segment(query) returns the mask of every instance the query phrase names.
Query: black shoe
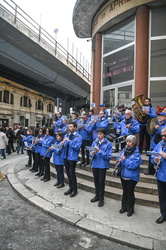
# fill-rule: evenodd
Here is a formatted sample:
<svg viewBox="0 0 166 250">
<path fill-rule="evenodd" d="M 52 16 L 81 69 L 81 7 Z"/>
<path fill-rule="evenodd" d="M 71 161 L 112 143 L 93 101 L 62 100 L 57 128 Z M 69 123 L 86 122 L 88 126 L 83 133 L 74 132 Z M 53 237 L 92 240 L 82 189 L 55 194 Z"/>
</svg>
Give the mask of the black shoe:
<svg viewBox="0 0 166 250">
<path fill-rule="evenodd" d="M 36 176 L 41 176 L 40 173 L 41 172 L 39 172 L 34 175 Z"/>
<path fill-rule="evenodd" d="M 38 170 L 36 169 L 32 169 L 31 172 L 38 172 Z"/>
<path fill-rule="evenodd" d="M 44 179 L 43 182 L 47 182 L 51 180 L 49 179 Z"/>
<path fill-rule="evenodd" d="M 121 209 L 120 208 L 119 213 L 123 213 L 127 211 L 128 210 Z"/>
<path fill-rule="evenodd" d="M 45 180 L 45 179 L 44 177 L 39 180 L 43 181 Z"/>
<path fill-rule="evenodd" d="M 95 196 L 94 198 L 90 200 L 93 204 L 94 202 L 99 201 L 99 198 Z"/>
<path fill-rule="evenodd" d="M 25 167 L 31 167 L 31 165 L 27 164 L 26 163 Z"/>
<path fill-rule="evenodd" d="M 85 163 L 85 161 L 83 161 L 82 160 L 81 165 L 84 165 Z"/>
<path fill-rule="evenodd" d="M 56 186 L 60 185 L 61 184 L 57 182 L 53 185 Z"/>
<path fill-rule="evenodd" d="M 164 217 L 163 215 L 157 219 L 156 222 L 158 224 L 160 224 L 164 222 L 165 220 L 166 222 L 166 217 Z"/>
<path fill-rule="evenodd" d="M 135 212 L 127 212 L 127 216 L 129 217 L 133 215 L 132 214 Z"/>
<path fill-rule="evenodd" d="M 72 189 L 70 187 L 64 194 L 64 195 L 68 195 L 72 193 Z"/>
<path fill-rule="evenodd" d="M 44 174 L 43 173 L 39 173 L 38 177 L 39 176 L 43 176 Z"/>
<path fill-rule="evenodd" d="M 151 173 L 147 172 L 143 174 L 148 175 L 154 175 L 156 173 L 154 172 Z"/>
<path fill-rule="evenodd" d="M 71 198 L 76 196 L 77 195 L 77 191 L 73 191 L 70 195 Z"/>
<path fill-rule="evenodd" d="M 100 207 L 104 206 L 104 200 L 99 200 L 98 205 L 98 207 Z"/>
<path fill-rule="evenodd" d="M 24 154 L 24 152 L 21 152 L 21 154 Z"/>
<path fill-rule="evenodd" d="M 56 187 L 59 188 L 61 188 L 65 186 L 64 184 L 60 184 Z"/>
<path fill-rule="evenodd" d="M 33 169 L 34 168 L 30 168 L 29 171 L 32 171 Z"/>
</svg>

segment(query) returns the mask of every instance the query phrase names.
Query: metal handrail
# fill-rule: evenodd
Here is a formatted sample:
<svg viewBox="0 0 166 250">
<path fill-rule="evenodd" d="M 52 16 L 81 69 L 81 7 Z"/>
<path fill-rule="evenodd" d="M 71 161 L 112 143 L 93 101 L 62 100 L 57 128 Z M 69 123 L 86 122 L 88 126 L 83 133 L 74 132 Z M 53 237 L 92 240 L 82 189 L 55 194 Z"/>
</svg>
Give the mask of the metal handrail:
<svg viewBox="0 0 166 250">
<path fill-rule="evenodd" d="M 14 20 L 15 24 L 18 22 L 22 23 L 25 26 L 38 37 L 38 42 L 42 41 L 51 46 L 52 50 L 55 51 L 55 55 L 59 54 L 58 53 L 66 59 L 67 64 L 69 64 L 75 67 L 77 72 L 79 72 L 90 81 L 91 77 L 90 72 L 90 67 L 89 62 L 87 67 L 89 70 L 85 69 L 85 67 L 77 60 L 62 46 L 58 43 L 54 37 L 53 37 L 45 30 L 35 21 L 27 14 L 12 0 L 10 0 L 10 4 L 7 0 L 3 0 L 4 4 L 5 5 L 0 4 L 0 6 L 2 6 L 6 12 L 14 17 Z M 6 8 L 5 6 L 6 3 Z"/>
</svg>

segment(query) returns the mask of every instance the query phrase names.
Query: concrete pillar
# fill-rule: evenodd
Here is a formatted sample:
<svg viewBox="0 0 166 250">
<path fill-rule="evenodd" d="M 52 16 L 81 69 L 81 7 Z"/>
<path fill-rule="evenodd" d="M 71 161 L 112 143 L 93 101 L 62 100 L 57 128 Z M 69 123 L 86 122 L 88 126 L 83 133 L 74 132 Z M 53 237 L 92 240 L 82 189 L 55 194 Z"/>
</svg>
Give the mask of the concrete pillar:
<svg viewBox="0 0 166 250">
<path fill-rule="evenodd" d="M 136 55 L 135 74 L 135 96 L 137 96 L 141 94 L 143 94 L 143 101 L 147 96 L 148 98 L 148 66 L 149 40 L 149 10 L 147 6 L 142 6 L 137 9 L 136 16 Z"/>
<path fill-rule="evenodd" d="M 95 103 L 96 103 L 96 107 L 98 108 L 100 103 L 101 83 L 101 65 L 102 57 L 101 59 L 102 45 L 102 33 L 97 33 L 94 38 L 95 40 L 93 52 L 93 78 L 92 95 L 92 102 Z M 98 113 L 98 110 L 95 111 Z"/>
</svg>

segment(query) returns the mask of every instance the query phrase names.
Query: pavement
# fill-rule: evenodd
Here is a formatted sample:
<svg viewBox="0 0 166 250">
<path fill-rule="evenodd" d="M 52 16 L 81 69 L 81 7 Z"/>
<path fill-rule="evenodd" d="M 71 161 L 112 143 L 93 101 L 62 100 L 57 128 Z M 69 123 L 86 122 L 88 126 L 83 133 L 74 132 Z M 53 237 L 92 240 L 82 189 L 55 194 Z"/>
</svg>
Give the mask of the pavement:
<svg viewBox="0 0 166 250">
<path fill-rule="evenodd" d="M 41 182 L 40 178 L 35 176 L 35 173 L 31 173 L 25 166 L 29 157 L 26 154 L 22 155 L 17 155 L 16 153 L 12 153 L 12 155 L 7 156 L 5 160 L 0 160 L 0 170 L 7 178 L 14 190 L 23 198 L 28 202 L 36 206 L 41 210 L 46 212 L 51 216 L 58 218 L 71 224 L 78 228 L 80 228 L 96 235 L 121 244 L 135 247 L 140 249 L 161 250 L 166 249 L 166 222 L 157 225 L 155 221 L 160 216 L 160 212 L 158 208 L 147 207 L 139 205 L 135 205 L 135 212 L 131 217 L 127 217 L 126 213 L 120 215 L 119 210 L 121 206 L 121 202 L 117 200 L 111 199 L 106 197 L 104 207 L 98 207 L 98 203 L 91 203 L 90 200 L 95 196 L 91 193 L 80 189 L 78 189 L 78 195 L 73 198 L 64 195 L 64 192 L 69 189 L 66 183 L 64 188 L 57 189 L 54 185 L 56 181 L 53 176 L 49 182 Z"/>
</svg>

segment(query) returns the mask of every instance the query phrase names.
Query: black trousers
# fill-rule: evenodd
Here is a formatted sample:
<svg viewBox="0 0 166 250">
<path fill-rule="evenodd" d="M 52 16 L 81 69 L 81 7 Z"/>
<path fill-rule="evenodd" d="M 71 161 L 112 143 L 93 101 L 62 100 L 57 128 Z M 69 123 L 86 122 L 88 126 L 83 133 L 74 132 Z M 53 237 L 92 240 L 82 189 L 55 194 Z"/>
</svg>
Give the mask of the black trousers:
<svg viewBox="0 0 166 250">
<path fill-rule="evenodd" d="M 134 190 L 137 183 L 136 181 L 132 180 L 125 180 L 122 178 L 121 177 L 122 188 L 123 186 L 122 202 L 121 208 L 124 210 L 125 210 L 130 213 L 133 213 L 134 211 L 135 199 Z"/>
<path fill-rule="evenodd" d="M 151 174 L 155 174 L 155 170 L 154 166 L 151 162 L 151 156 L 149 156 L 148 169 L 148 173 Z M 152 151 L 153 151 L 153 149 L 149 150 Z"/>
<path fill-rule="evenodd" d="M 55 165 L 55 166 L 57 173 L 57 183 L 62 184 L 64 184 L 64 178 L 63 165 Z"/>
<path fill-rule="evenodd" d="M 106 171 L 106 169 L 94 168 L 93 169 L 93 174 L 94 178 L 95 190 L 96 197 L 100 198 L 98 199 L 100 200 L 104 200 L 105 183 Z"/>
<path fill-rule="evenodd" d="M 44 172 L 44 161 L 43 156 L 40 155 L 40 164 L 41 162 L 40 169 L 40 173 L 43 174 Z"/>
<path fill-rule="evenodd" d="M 86 151 L 86 164 L 89 164 L 89 150 L 86 150 L 85 149 L 86 146 L 91 146 L 92 145 L 92 141 L 88 140 L 84 140 L 82 141 L 81 152 L 82 158 L 82 162 L 85 163 L 85 151 Z"/>
<path fill-rule="evenodd" d="M 166 218 L 166 182 L 161 181 L 157 180 L 158 191 L 159 197 L 160 211 L 162 215 Z"/>
<path fill-rule="evenodd" d="M 77 181 L 75 171 L 76 165 L 76 161 L 65 160 L 65 166 L 66 172 L 68 179 L 70 189 L 74 192 L 77 192 Z"/>
<path fill-rule="evenodd" d="M 30 165 L 31 167 L 32 163 L 32 151 L 31 150 L 27 150 L 28 158 L 28 165 Z"/>
<path fill-rule="evenodd" d="M 49 157 L 45 157 L 44 160 L 44 179 L 49 179 L 50 181 L 50 158 Z"/>
<path fill-rule="evenodd" d="M 146 125 L 144 126 L 140 126 L 139 139 L 139 149 L 142 154 L 142 150 L 144 141 L 144 136 L 146 140 L 146 151 L 149 151 L 150 145 L 150 136 L 147 131 L 146 126 Z"/>
</svg>

